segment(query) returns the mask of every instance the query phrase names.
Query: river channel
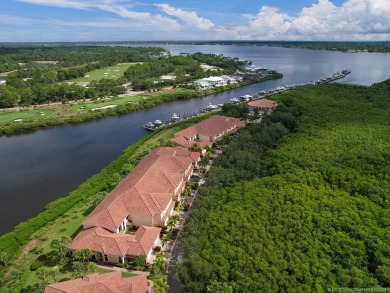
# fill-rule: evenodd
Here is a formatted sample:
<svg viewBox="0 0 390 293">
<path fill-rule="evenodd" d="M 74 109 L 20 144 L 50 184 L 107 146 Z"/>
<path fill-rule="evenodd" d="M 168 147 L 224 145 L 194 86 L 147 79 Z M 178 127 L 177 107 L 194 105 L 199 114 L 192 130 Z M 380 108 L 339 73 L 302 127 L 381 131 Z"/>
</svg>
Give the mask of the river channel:
<svg viewBox="0 0 390 293">
<path fill-rule="evenodd" d="M 170 50 L 174 54 L 199 52 L 221 54 L 252 61 L 253 65 L 275 69 L 284 74 L 284 78 L 247 86 L 222 93 L 201 98 L 164 104 L 148 109 L 123 115 L 95 120 L 80 124 L 62 126 L 6 137 L 0 137 L 0 235 L 11 231 L 15 225 L 39 213 L 48 202 L 66 195 L 87 179 L 119 156 L 126 147 L 137 141 L 148 133 L 141 127 L 145 122 L 159 119 L 165 121 L 174 113 L 181 115 L 190 113 L 206 106 L 210 103 L 216 104 L 225 102 L 232 98 L 247 94 L 254 94 L 261 90 L 266 90 L 281 85 L 306 82 L 330 76 L 334 73 L 345 69 L 352 70 L 351 74 L 338 82 L 353 84 L 364 85 L 382 81 L 390 77 L 390 54 L 347 53 L 294 49 L 232 45 L 228 46 L 156 45 Z"/>
</svg>

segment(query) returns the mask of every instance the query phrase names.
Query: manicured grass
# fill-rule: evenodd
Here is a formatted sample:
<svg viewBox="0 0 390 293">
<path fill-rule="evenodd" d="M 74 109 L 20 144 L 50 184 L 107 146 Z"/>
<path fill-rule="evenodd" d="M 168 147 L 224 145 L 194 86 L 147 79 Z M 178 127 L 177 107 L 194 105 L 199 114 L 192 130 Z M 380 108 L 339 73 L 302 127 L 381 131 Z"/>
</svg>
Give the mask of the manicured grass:
<svg viewBox="0 0 390 293">
<path fill-rule="evenodd" d="M 137 63 L 120 63 L 116 65 L 95 70 L 89 72 L 83 77 L 67 81 L 70 82 L 74 82 L 87 83 L 93 80 L 100 80 L 104 78 L 111 79 L 117 79 L 123 76 L 124 72 L 126 71 L 128 67 L 133 65 Z"/>
<path fill-rule="evenodd" d="M 38 110 L 28 110 L 24 111 L 6 112 L 0 112 L 0 124 L 11 122 L 15 120 L 16 119 L 23 119 L 23 122 L 30 121 L 30 120 L 43 119 L 52 115 L 54 112 L 53 110 L 45 109 L 42 109 Z"/>
<path fill-rule="evenodd" d="M 97 108 L 104 107 L 110 105 L 120 105 L 125 104 L 131 102 L 137 102 L 143 100 L 147 98 L 146 96 L 140 96 L 136 95 L 138 96 L 129 96 L 117 98 L 104 99 L 103 101 L 92 102 L 76 104 L 71 107 L 71 110 L 80 112 L 81 111 L 86 111 Z"/>
</svg>

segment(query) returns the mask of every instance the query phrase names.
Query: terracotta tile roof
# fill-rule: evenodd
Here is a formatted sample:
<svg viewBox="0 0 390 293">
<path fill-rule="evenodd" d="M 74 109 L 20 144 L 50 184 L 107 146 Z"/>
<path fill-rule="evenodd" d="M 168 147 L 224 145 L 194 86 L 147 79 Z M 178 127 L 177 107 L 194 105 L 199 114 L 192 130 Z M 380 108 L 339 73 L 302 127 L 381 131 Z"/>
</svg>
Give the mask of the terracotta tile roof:
<svg viewBox="0 0 390 293">
<path fill-rule="evenodd" d="M 199 145 L 202 149 L 203 148 L 207 145 L 211 146 L 212 144 L 212 142 L 203 142 L 193 141 L 188 139 L 183 136 L 177 136 L 170 140 L 186 148 L 190 148 L 194 143 Z"/>
<path fill-rule="evenodd" d="M 148 155 L 144 159 L 141 163 L 136 166 L 132 172 L 117 185 L 117 186 L 109 195 L 83 222 L 83 226 L 100 226 L 115 231 L 128 214 L 132 213 L 139 214 L 148 215 L 164 210 L 169 203 L 168 194 L 173 195 L 173 191 L 180 183 L 184 179 L 185 171 L 190 168 L 194 160 L 199 160 L 198 155 L 188 151 L 186 152 L 181 148 L 156 148 Z"/>
<path fill-rule="evenodd" d="M 116 272 L 101 274 L 96 274 L 88 275 L 78 279 L 47 285 L 43 293 L 107 293 L 111 292 L 116 293 L 124 292 L 133 293 L 143 293 L 148 292 L 148 286 L 146 276 L 142 275 L 122 279 L 121 272 Z"/>
<path fill-rule="evenodd" d="M 260 108 L 267 108 L 272 109 L 276 107 L 277 105 L 277 103 L 271 100 L 265 99 L 261 99 L 253 101 L 252 101 L 247 104 L 250 106 Z"/>
<path fill-rule="evenodd" d="M 207 119 L 188 128 L 182 130 L 176 133 L 174 137 L 182 136 L 188 139 L 196 135 L 213 136 L 217 135 L 228 129 L 232 127 L 232 126 L 241 127 L 245 125 L 245 123 L 236 118 L 229 117 L 216 115 Z"/>
<path fill-rule="evenodd" d="M 112 233 L 100 227 L 95 227 L 83 230 L 75 238 L 70 245 L 70 249 L 74 250 L 87 248 L 93 251 L 116 256 L 126 256 L 124 255 L 139 256 L 141 255 L 146 256 L 153 246 L 153 244 L 159 236 L 161 228 L 141 226 L 134 235 L 124 234 L 118 234 Z"/>
</svg>

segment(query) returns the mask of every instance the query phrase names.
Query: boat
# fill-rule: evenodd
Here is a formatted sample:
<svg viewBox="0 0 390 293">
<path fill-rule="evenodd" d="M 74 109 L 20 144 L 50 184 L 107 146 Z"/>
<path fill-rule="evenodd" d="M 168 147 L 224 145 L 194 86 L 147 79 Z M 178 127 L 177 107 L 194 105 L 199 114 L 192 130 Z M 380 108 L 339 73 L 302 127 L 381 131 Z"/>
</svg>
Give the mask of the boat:
<svg viewBox="0 0 390 293">
<path fill-rule="evenodd" d="M 147 130 L 151 130 L 151 131 L 155 129 L 155 125 L 151 122 L 150 121 L 148 122 L 145 124 L 144 124 L 143 128 Z"/>
<path fill-rule="evenodd" d="M 180 118 L 175 112 L 171 117 L 171 122 L 176 122 L 180 120 Z"/>
<path fill-rule="evenodd" d="M 245 102 L 249 101 L 254 97 L 250 95 L 243 95 L 245 96 L 240 96 L 239 98 L 240 100 Z"/>
<path fill-rule="evenodd" d="M 232 98 L 231 100 L 230 98 L 230 102 L 234 104 L 236 104 L 240 103 L 240 100 L 236 98 Z"/>
<path fill-rule="evenodd" d="M 209 104 L 206 108 L 208 111 L 212 111 L 218 109 L 218 106 L 216 105 L 214 105 L 210 103 Z"/>
<path fill-rule="evenodd" d="M 159 127 L 163 126 L 163 122 L 160 120 L 155 120 L 153 124 L 154 124 L 155 127 Z"/>
</svg>

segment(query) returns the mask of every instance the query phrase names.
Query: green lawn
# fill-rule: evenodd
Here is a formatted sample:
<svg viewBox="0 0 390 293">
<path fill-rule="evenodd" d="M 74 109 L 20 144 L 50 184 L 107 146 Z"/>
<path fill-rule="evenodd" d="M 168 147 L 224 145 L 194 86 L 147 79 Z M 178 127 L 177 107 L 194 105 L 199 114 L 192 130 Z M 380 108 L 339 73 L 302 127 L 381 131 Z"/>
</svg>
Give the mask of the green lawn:
<svg viewBox="0 0 390 293">
<path fill-rule="evenodd" d="M 89 72 L 83 77 L 67 81 L 69 82 L 82 83 L 87 83 L 93 80 L 100 80 L 104 78 L 113 79 L 117 79 L 123 76 L 124 72 L 126 71 L 128 67 L 133 65 L 137 63 L 120 63 L 114 66 L 106 67 Z"/>
<path fill-rule="evenodd" d="M 106 99 L 102 101 L 87 103 L 76 104 L 71 107 L 72 112 L 73 111 L 86 111 L 97 108 L 104 107 L 110 105 L 120 105 L 125 104 L 129 102 L 135 102 L 140 101 L 146 98 L 147 97 L 139 96 L 125 96 L 127 97 L 114 98 Z"/>
<path fill-rule="evenodd" d="M 39 110 L 28 110 L 24 111 L 6 112 L 0 112 L 0 124 L 11 122 L 17 119 L 23 119 L 23 123 L 30 120 L 41 119 L 49 116 L 55 112 L 53 110 L 45 109 L 41 109 Z"/>
</svg>

